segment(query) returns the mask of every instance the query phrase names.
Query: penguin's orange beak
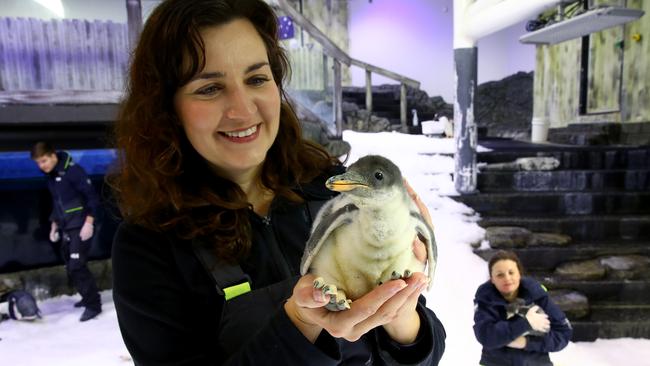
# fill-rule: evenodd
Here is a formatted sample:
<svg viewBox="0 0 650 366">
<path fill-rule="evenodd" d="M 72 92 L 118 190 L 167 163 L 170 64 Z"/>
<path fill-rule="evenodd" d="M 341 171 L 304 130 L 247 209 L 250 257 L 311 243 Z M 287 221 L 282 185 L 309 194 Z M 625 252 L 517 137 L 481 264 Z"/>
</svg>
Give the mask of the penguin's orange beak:
<svg viewBox="0 0 650 366">
<path fill-rule="evenodd" d="M 343 174 L 331 177 L 327 180 L 325 184 L 328 189 L 339 192 L 344 192 L 353 190 L 357 188 L 370 188 L 364 181 L 363 177 L 357 174 L 350 172 Z"/>
</svg>

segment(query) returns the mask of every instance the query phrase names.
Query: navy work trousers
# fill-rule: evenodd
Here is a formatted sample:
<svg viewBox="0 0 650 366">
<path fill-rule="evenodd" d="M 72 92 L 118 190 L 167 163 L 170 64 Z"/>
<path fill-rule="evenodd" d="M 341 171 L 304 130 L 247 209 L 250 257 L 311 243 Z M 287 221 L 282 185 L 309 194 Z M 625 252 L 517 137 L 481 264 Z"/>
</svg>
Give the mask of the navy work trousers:
<svg viewBox="0 0 650 366">
<path fill-rule="evenodd" d="M 92 238 L 86 241 L 82 241 L 79 235 L 81 229 L 63 230 L 61 249 L 68 275 L 71 280 L 73 285 L 82 297 L 82 302 L 85 307 L 99 311 L 101 310 L 101 302 L 97 286 L 94 278 L 87 265 L 87 258 L 90 248 Z"/>
</svg>

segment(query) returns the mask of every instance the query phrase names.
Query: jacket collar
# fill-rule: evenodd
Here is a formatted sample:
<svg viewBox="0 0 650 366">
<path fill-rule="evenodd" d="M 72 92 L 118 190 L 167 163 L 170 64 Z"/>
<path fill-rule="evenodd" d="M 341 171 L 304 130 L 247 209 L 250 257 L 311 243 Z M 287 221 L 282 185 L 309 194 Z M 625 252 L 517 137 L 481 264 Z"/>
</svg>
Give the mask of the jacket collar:
<svg viewBox="0 0 650 366">
<path fill-rule="evenodd" d="M 67 170 L 72 164 L 72 159 L 69 153 L 68 153 L 64 151 L 61 151 L 56 153 L 58 161 L 57 164 L 52 171 L 51 174 L 56 175 L 62 175 L 61 172 L 65 173 Z"/>
</svg>

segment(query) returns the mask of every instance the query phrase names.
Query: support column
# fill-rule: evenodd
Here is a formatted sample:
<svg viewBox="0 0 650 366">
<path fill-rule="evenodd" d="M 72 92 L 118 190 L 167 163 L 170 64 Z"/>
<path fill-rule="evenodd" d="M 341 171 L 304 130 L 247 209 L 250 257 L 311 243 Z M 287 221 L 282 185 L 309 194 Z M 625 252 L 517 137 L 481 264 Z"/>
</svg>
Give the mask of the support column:
<svg viewBox="0 0 650 366">
<path fill-rule="evenodd" d="M 336 127 L 338 137 L 342 136 L 342 124 L 343 120 L 342 105 L 342 82 L 341 63 L 339 60 L 333 59 L 333 83 L 334 81 L 333 90 L 333 116 Z"/>
<path fill-rule="evenodd" d="M 142 19 L 141 0 L 126 0 L 127 16 L 128 37 L 129 43 L 129 51 L 132 52 L 135 47 L 142 29 L 143 25 Z"/>
<path fill-rule="evenodd" d="M 407 123 L 407 92 L 406 85 L 402 82 L 400 86 L 400 115 L 401 131 L 408 134 L 409 130 Z"/>
<path fill-rule="evenodd" d="M 373 100 L 372 102 L 373 97 L 372 92 L 373 92 L 372 87 L 372 72 L 369 70 L 365 70 L 366 76 L 366 92 L 365 96 L 366 110 L 367 110 L 369 115 L 373 114 L 372 113 L 373 107 Z"/>
<path fill-rule="evenodd" d="M 323 64 L 322 62 L 323 68 L 322 74 L 323 76 L 323 91 L 327 93 L 329 86 L 329 80 L 328 82 L 329 76 L 328 57 L 324 52 L 323 54 Z"/>
<path fill-rule="evenodd" d="M 477 166 L 476 162 L 477 130 L 474 115 L 474 100 L 477 90 L 477 47 L 459 48 L 454 50 L 454 59 L 456 78 L 456 101 L 454 107 L 454 136 L 456 148 L 454 181 L 456 190 L 462 194 L 475 193 L 477 185 Z"/>
</svg>

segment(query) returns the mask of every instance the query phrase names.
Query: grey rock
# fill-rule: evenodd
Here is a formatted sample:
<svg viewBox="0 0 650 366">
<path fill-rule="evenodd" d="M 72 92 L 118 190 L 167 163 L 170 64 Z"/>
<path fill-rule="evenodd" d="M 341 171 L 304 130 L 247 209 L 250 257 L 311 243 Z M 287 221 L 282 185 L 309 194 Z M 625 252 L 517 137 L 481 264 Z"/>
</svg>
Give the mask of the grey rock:
<svg viewBox="0 0 650 366">
<path fill-rule="evenodd" d="M 615 256 L 601 257 L 600 262 L 607 270 L 608 277 L 614 279 L 629 279 L 650 278 L 650 258 L 646 256 L 636 255 L 626 255 L 622 256 Z"/>
<path fill-rule="evenodd" d="M 601 263 L 599 259 L 589 259 L 591 260 L 577 261 L 564 263 L 560 265 L 555 269 L 555 273 L 567 279 L 582 280 L 596 280 L 605 278 L 607 271 L 605 267 Z"/>
<path fill-rule="evenodd" d="M 564 289 L 562 290 L 553 290 L 549 291 L 549 295 L 553 302 L 571 319 L 579 319 L 589 315 L 590 309 L 588 298 L 583 294 L 579 292 L 571 290 Z"/>
<path fill-rule="evenodd" d="M 486 228 L 486 238 L 492 248 L 499 249 L 518 248 L 525 247 L 528 243 L 532 234 L 530 230 L 520 227 L 501 226 L 497 227 L 490 227 Z"/>
<path fill-rule="evenodd" d="M 559 159 L 552 157 L 523 157 L 511 162 L 486 164 L 487 165 L 482 166 L 482 170 L 494 170 L 517 171 L 547 171 L 556 169 L 560 164 Z"/>
<path fill-rule="evenodd" d="M 528 243 L 529 246 L 555 246 L 557 247 L 566 246 L 571 243 L 571 237 L 567 235 L 563 234 L 553 233 L 533 233 Z"/>
<path fill-rule="evenodd" d="M 531 123 L 533 108 L 533 78 L 534 74 L 532 71 L 527 73 L 521 72 L 511 75 L 499 81 L 486 82 L 478 86 L 475 108 L 475 119 L 479 128 L 486 129 L 486 136 L 507 137 L 530 140 Z"/>
<path fill-rule="evenodd" d="M 372 116 L 371 117 L 368 127 L 368 131 L 371 132 L 375 132 L 390 131 L 391 126 L 390 122 L 387 118 Z"/>
</svg>

